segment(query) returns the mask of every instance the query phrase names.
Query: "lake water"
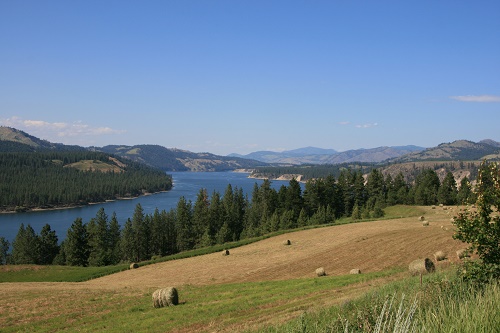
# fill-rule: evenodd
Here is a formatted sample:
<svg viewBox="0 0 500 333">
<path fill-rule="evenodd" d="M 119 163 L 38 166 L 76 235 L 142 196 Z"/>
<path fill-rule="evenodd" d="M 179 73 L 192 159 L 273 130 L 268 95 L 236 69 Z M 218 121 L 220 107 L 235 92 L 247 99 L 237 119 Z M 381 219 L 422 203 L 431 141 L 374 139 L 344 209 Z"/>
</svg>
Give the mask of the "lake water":
<svg viewBox="0 0 500 333">
<path fill-rule="evenodd" d="M 60 241 L 65 238 L 67 230 L 77 217 L 81 217 L 85 223 L 95 216 L 98 210 L 103 206 L 109 218 L 115 211 L 121 227 L 125 224 L 126 218 L 131 218 L 138 202 L 146 214 L 153 213 L 156 208 L 168 211 L 172 208 L 175 208 L 180 197 L 183 196 L 188 200 L 195 202 L 198 193 L 201 188 L 207 189 L 209 195 L 216 191 L 223 195 L 228 184 L 232 184 L 233 190 L 237 187 L 250 197 L 255 183 L 261 184 L 262 180 L 248 178 L 248 173 L 226 172 L 169 172 L 173 178 L 173 187 L 170 191 L 128 200 L 122 200 L 68 209 L 6 214 L 0 214 L 0 237 L 5 237 L 11 244 L 17 233 L 21 223 L 32 226 L 38 234 L 47 222 L 56 233 Z M 288 186 L 289 181 L 272 181 L 272 187 L 278 190 L 283 185 Z"/>
</svg>

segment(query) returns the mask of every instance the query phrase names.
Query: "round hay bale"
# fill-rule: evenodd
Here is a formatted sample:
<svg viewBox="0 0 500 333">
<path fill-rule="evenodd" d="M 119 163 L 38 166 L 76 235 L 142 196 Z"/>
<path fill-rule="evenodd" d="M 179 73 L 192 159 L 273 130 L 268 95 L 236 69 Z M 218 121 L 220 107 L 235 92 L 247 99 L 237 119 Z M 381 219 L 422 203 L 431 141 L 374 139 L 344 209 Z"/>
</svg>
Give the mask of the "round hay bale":
<svg viewBox="0 0 500 333">
<path fill-rule="evenodd" d="M 433 262 L 428 258 L 424 258 L 426 259 L 418 259 L 411 262 L 409 266 L 409 270 L 412 275 L 431 273 L 435 271 L 435 266 Z"/>
<path fill-rule="evenodd" d="M 429 226 L 429 221 L 423 221 L 422 224 L 424 226 Z"/>
<path fill-rule="evenodd" d="M 460 249 L 456 251 L 457 257 L 460 259 L 462 259 L 470 257 L 469 253 L 467 249 Z"/>
<path fill-rule="evenodd" d="M 431 208 L 433 209 L 436 209 L 436 206 L 434 205 L 433 204 Z"/>
<path fill-rule="evenodd" d="M 129 268 L 131 269 L 135 269 L 139 268 L 139 265 L 136 263 L 131 263 Z"/>
<path fill-rule="evenodd" d="M 223 256 L 227 256 L 231 254 L 230 253 L 229 250 L 224 250 L 222 253 Z"/>
<path fill-rule="evenodd" d="M 289 240 L 287 240 L 283 242 L 283 245 L 287 245 L 285 246 L 291 245 L 291 241 Z"/>
<path fill-rule="evenodd" d="M 361 274 L 361 270 L 359 269 L 351 269 L 350 272 L 350 274 Z"/>
<path fill-rule="evenodd" d="M 441 208 L 444 210 L 448 210 L 448 207 L 445 206 Z"/>
<path fill-rule="evenodd" d="M 425 217 L 424 216 L 420 216 L 419 219 L 420 221 L 424 221 L 425 219 Z"/>
<path fill-rule="evenodd" d="M 153 305 L 155 308 L 159 308 L 169 306 L 173 306 L 178 304 L 179 303 L 178 298 L 178 293 L 177 289 L 173 287 L 168 287 L 170 288 L 165 288 L 156 290 L 152 295 Z"/>
<path fill-rule="evenodd" d="M 327 275 L 325 269 L 322 267 L 318 268 L 317 268 L 315 272 L 318 277 L 325 276 Z"/>
<path fill-rule="evenodd" d="M 442 251 L 436 251 L 438 252 L 434 253 L 434 257 L 436 261 L 441 261 L 446 259 L 446 254 Z"/>
</svg>

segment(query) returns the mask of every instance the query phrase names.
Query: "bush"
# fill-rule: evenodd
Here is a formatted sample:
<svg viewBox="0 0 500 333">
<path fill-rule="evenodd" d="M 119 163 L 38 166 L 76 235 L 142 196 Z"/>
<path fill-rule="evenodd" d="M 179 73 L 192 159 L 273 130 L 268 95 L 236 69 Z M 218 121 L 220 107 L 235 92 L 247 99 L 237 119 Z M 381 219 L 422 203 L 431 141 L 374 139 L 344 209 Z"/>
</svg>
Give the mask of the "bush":
<svg viewBox="0 0 500 333">
<path fill-rule="evenodd" d="M 470 209 L 463 210 L 454 219 L 454 223 L 457 228 L 454 238 L 469 244 L 471 253 L 477 253 L 480 260 L 476 262 L 466 262 L 460 273 L 463 278 L 467 280 L 474 280 L 481 283 L 486 282 L 492 278 L 496 279 L 500 278 L 500 171 L 498 163 L 492 163 L 488 164 L 484 162 L 479 171 L 476 189 L 476 210 Z"/>
</svg>

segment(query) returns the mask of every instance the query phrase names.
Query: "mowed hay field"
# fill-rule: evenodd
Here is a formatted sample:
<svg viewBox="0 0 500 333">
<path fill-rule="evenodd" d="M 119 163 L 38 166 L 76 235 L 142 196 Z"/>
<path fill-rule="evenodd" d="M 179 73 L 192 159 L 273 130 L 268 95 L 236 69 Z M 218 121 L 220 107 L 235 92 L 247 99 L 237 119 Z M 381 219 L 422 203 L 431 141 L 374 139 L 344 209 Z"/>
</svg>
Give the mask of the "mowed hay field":
<svg viewBox="0 0 500 333">
<path fill-rule="evenodd" d="M 126 271 L 81 283 L 0 283 L 2 299 L 0 306 L 0 331 L 46 331 L 181 332 L 217 332 L 256 329 L 261 325 L 282 322 L 315 308 L 344 301 L 390 280 L 408 276 L 407 269 L 409 262 L 419 258 L 431 258 L 440 269 L 458 261 L 455 251 L 464 247 L 462 243 L 452 239 L 453 229 L 450 219 L 458 210 L 422 207 L 422 213 L 430 226 L 424 226 L 417 216 L 395 219 L 348 224 L 289 233 L 230 250 L 230 255 L 224 256 L 220 253 L 160 263 Z M 171 308 L 153 309 L 151 295 L 155 289 L 172 286 L 179 290 L 180 305 Z M 436 263 L 433 254 L 441 250 L 449 256 L 447 260 Z M 315 270 L 324 267 L 327 277 L 316 277 Z M 350 269 L 361 269 L 362 275 L 349 275 Z M 285 240 L 290 240 L 291 245 L 284 245 Z M 395 273 L 399 267 L 404 273 Z"/>
</svg>

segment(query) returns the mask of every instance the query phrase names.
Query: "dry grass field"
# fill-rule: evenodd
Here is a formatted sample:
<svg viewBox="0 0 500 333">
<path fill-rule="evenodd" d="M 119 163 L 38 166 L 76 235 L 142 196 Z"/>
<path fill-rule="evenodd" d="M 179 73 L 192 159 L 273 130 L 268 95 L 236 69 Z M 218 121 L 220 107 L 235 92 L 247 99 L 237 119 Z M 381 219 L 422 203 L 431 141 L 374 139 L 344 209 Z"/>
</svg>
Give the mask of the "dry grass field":
<svg viewBox="0 0 500 333">
<path fill-rule="evenodd" d="M 14 332 L 31 322 L 35 327 L 62 315 L 62 318 L 73 318 L 67 324 L 63 324 L 64 329 L 48 329 L 48 331 L 71 331 L 77 323 L 95 320 L 116 310 L 105 305 L 107 303 L 127 305 L 138 297 L 145 299 L 156 288 L 175 286 L 181 289 L 181 300 L 187 297 L 182 295 L 183 289 L 188 294 L 204 288 L 215 289 L 222 285 L 303 279 L 325 279 L 316 277 L 315 270 L 323 266 L 329 277 L 349 274 L 351 269 L 360 269 L 363 274 L 381 271 L 396 267 L 407 268 L 409 263 L 415 259 L 428 257 L 434 261 L 434 253 L 441 250 L 448 255 L 447 260 L 437 263 L 438 269 L 458 261 L 455 251 L 465 246 L 461 242 L 452 239 L 453 229 L 450 219 L 458 211 L 455 207 L 444 210 L 440 208 L 423 207 L 422 212 L 430 226 L 423 226 L 418 217 L 413 217 L 348 224 L 289 233 L 230 250 L 230 255 L 224 256 L 219 253 L 160 263 L 126 271 L 81 283 L 0 283 L 0 292 L 3 300 L 0 306 L 0 327 L 12 327 Z M 303 297 L 306 303 L 289 311 L 280 311 L 286 302 L 294 302 L 286 299 L 270 303 L 265 315 L 260 308 L 258 316 L 245 313 L 247 324 L 251 328 L 253 323 L 282 321 L 315 304 L 328 304 L 332 302 L 332 293 L 344 292 L 344 297 L 350 297 L 384 282 L 384 278 L 368 283 L 364 282 L 339 290 Z M 182 329 L 178 327 L 173 331 L 215 331 L 235 330 L 241 322 L 235 323 L 222 316 L 223 326 L 212 326 L 191 324 Z M 289 246 L 282 244 L 287 240 L 291 240 Z"/>
</svg>

